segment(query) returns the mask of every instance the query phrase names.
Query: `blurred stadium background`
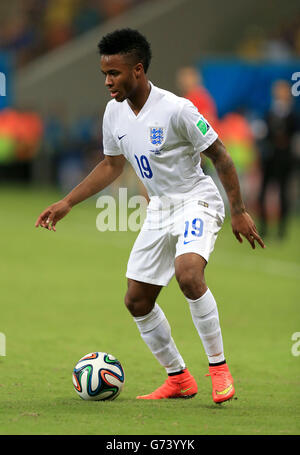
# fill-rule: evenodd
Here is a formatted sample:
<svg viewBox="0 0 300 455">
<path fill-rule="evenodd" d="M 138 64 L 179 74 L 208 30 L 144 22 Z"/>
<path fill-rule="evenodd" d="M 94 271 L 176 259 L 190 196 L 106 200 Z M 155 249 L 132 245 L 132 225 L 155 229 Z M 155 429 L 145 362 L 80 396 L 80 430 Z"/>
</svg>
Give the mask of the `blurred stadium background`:
<svg viewBox="0 0 300 455">
<path fill-rule="evenodd" d="M 99 67 L 97 44 L 102 35 L 116 28 L 127 27 L 138 28 L 152 43 L 153 59 L 148 78 L 156 85 L 191 99 L 212 122 L 232 156 L 238 169 L 245 199 L 253 214 L 259 216 L 262 210 L 259 203 L 264 170 L 264 158 L 269 153 L 265 142 L 267 131 L 265 117 L 272 106 L 272 84 L 277 80 L 284 80 L 292 86 L 292 75 L 300 70 L 300 9 L 297 1 L 291 0 L 283 6 L 280 0 L 211 2 L 192 0 L 12 0 L 0 4 L 0 73 L 5 75 L 5 97 L 2 89 L 0 100 L 0 183 L 21 183 L 53 186 L 65 193 L 82 179 L 102 157 L 101 120 L 108 98 Z M 294 127 L 290 132 L 290 144 L 286 153 L 292 169 L 283 185 L 290 212 L 299 214 L 299 170 L 300 156 L 299 135 Z M 275 220 L 279 218 L 281 200 L 275 184 L 269 186 L 265 194 L 268 219 Z M 134 194 L 142 190 L 128 168 L 122 178 L 108 192 L 115 191 L 119 185 L 127 187 Z M 191 87 L 191 73 L 180 71 L 186 67 L 195 69 L 199 77 L 198 87 Z M 300 96 L 292 96 L 292 109 L 298 114 L 300 110 Z M 206 171 L 213 174 L 209 164 L 204 162 Z"/>
<path fill-rule="evenodd" d="M 299 345 L 291 354 L 292 334 L 299 336 L 299 321 L 300 141 L 299 137 L 300 89 L 300 0 L 226 0 L 2 0 L 0 4 L 0 157 L 1 307 L 0 330 L 7 339 L 7 355 L 0 358 L 1 376 L 0 434 L 15 434 L 146 434 L 299 434 Z M 207 275 L 221 308 L 223 332 L 238 390 L 238 401 L 219 412 L 209 405 L 211 386 L 203 379 L 207 361 L 198 351 L 198 340 L 175 282 L 165 291 L 162 301 L 187 363 L 193 365 L 202 392 L 193 403 L 143 404 L 134 399 L 137 393 L 146 393 L 162 380 L 155 360 L 137 335 L 136 328 L 122 303 L 126 282 L 124 274 L 130 249 L 137 232 L 110 232 L 100 235 L 95 226 L 96 201 L 79 206 L 60 226 L 57 235 L 33 227 L 39 212 L 78 183 L 103 156 L 101 131 L 103 113 L 109 98 L 100 69 L 97 43 L 106 32 L 123 27 L 137 28 L 150 40 L 154 52 L 148 78 L 156 85 L 191 99 L 215 127 L 236 164 L 248 209 L 264 230 L 261 215 L 265 213 L 274 233 L 266 238 L 267 249 L 253 252 L 248 245 L 239 245 L 233 237 L 227 219 Z M 126 392 L 110 407 L 84 406 L 72 390 L 71 371 L 79 357 L 96 349 L 108 349 L 123 360 L 128 379 Z M 125 173 L 106 191 L 117 196 L 119 186 L 128 188 L 129 197 L 143 191 L 129 165 Z M 281 212 L 289 216 L 289 229 L 276 232 Z M 272 181 L 265 193 L 263 183 L 271 177 L 277 177 L 277 184 Z M 205 170 L 215 178 L 211 165 L 204 159 Z"/>
</svg>

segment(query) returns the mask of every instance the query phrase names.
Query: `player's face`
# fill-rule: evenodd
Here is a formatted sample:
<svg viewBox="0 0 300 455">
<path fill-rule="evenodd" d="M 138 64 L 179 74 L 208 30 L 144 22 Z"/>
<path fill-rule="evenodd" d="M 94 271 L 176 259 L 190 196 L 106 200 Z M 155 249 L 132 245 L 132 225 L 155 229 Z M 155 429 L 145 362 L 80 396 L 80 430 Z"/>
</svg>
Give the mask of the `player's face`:
<svg viewBox="0 0 300 455">
<path fill-rule="evenodd" d="M 115 55 L 101 56 L 101 70 L 105 77 L 105 84 L 112 96 L 116 101 L 121 102 L 128 98 L 131 98 L 134 94 L 138 86 L 138 73 L 136 70 L 138 65 L 131 64 L 129 58 L 123 55 L 117 54 Z"/>
</svg>

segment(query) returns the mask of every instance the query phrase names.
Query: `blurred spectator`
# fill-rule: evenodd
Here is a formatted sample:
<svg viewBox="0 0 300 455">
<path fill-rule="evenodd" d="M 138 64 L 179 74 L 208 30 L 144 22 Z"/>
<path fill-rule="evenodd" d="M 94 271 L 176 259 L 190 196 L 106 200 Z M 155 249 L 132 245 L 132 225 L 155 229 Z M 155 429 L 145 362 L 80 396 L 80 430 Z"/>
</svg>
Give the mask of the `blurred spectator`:
<svg viewBox="0 0 300 455">
<path fill-rule="evenodd" d="M 102 12 L 100 6 L 98 5 L 102 3 L 98 0 L 94 0 L 84 1 L 81 0 L 76 12 L 75 13 L 73 23 L 73 27 L 72 25 L 74 35 L 78 36 L 90 30 L 94 27 L 100 24 L 104 20 L 105 16 Z"/>
<path fill-rule="evenodd" d="M 266 201 L 267 191 L 271 183 L 276 183 L 279 191 L 279 202 L 280 204 L 279 211 L 278 234 L 281 239 L 286 235 L 289 210 L 289 184 L 293 167 L 293 159 L 292 146 L 294 136 L 299 128 L 299 121 L 293 105 L 293 99 L 290 86 L 287 81 L 279 80 L 272 85 L 272 100 L 270 108 L 264 120 L 265 135 L 258 143 L 258 147 L 260 152 L 261 162 L 262 179 L 259 200 L 261 221 L 260 232 L 263 237 L 267 234 L 268 222 L 268 214 Z"/>
<path fill-rule="evenodd" d="M 26 2 L 20 6 L 18 12 L 12 10 L 4 22 L 3 17 L 2 19 L 0 29 L 0 49 L 14 54 L 17 66 L 25 64 L 33 57 L 36 56 L 39 38 L 38 33 L 38 23 L 36 23 L 34 13 Z"/>
<path fill-rule="evenodd" d="M 300 56 L 300 12 L 290 21 L 284 22 L 278 27 L 268 33 L 261 27 L 251 25 L 245 31 L 245 36 L 238 44 L 237 52 L 241 57 L 249 59 L 267 59 L 267 60 L 283 62 Z"/>
<path fill-rule="evenodd" d="M 244 33 L 244 37 L 238 42 L 237 47 L 237 54 L 243 58 L 250 60 L 254 59 L 255 60 L 259 59 L 263 57 L 263 46 L 265 45 L 266 39 L 265 31 L 260 27 L 251 25 L 246 28 Z"/>
<path fill-rule="evenodd" d="M 101 148 L 101 122 L 98 114 L 81 114 L 78 119 L 69 124 L 64 120 L 64 110 L 62 106 L 56 106 L 56 108 L 45 120 L 45 132 L 43 142 L 44 155 L 46 154 L 53 172 L 52 178 L 62 191 L 69 191 L 73 186 L 78 184 L 84 175 L 88 174 L 99 161 L 104 157 Z"/>
<path fill-rule="evenodd" d="M 212 97 L 207 90 L 202 84 L 202 78 L 200 73 L 193 67 L 188 67 L 180 68 L 177 73 L 176 78 L 176 82 L 180 95 L 190 100 L 195 106 L 198 110 L 209 122 L 215 129 L 217 122 L 217 110 L 216 105 Z"/>
<path fill-rule="evenodd" d="M 45 12 L 44 23 L 44 32 L 46 48 L 50 50 L 61 45 L 65 43 L 72 38 L 72 24 L 75 16 L 76 8 L 79 5 L 77 0 L 69 1 L 71 0 L 60 0 L 58 1 L 49 1 Z"/>
<path fill-rule="evenodd" d="M 23 66 L 37 57 L 62 45 L 97 26 L 101 23 L 126 11 L 138 3 L 143 3 L 147 0 L 22 0 L 11 0 L 11 2 L 0 2 L 0 49 L 10 52 L 14 55 L 17 67 Z"/>
<path fill-rule="evenodd" d="M 279 62 L 285 62 L 293 58 L 293 50 L 289 43 L 285 41 L 280 32 L 276 32 L 272 35 L 262 44 L 261 48 L 262 52 L 262 56 L 266 58 L 270 61 Z"/>
<path fill-rule="evenodd" d="M 107 18 L 111 18 L 123 13 L 127 10 L 132 6 L 138 2 L 137 0 L 101 0 L 101 2 L 99 2 L 99 7 L 103 13 Z M 140 1 L 139 1 L 140 4 L 142 2 Z"/>
<path fill-rule="evenodd" d="M 29 182 L 31 178 L 31 163 L 33 158 L 37 155 L 39 151 L 43 133 L 43 123 L 40 117 L 36 113 L 28 111 L 18 111 L 11 109 L 3 109 L 0 113 L 0 182 L 14 179 Z"/>
<path fill-rule="evenodd" d="M 255 144 L 253 135 L 250 124 L 240 108 L 240 112 L 229 112 L 219 121 L 218 134 L 220 138 L 225 145 L 234 162 L 236 168 L 240 178 L 244 177 L 248 173 L 255 161 L 255 151 L 254 153 Z M 248 199 L 245 194 L 245 199 Z"/>
<path fill-rule="evenodd" d="M 29 161 L 37 154 L 43 133 L 43 124 L 38 114 L 31 112 L 23 112 L 10 109 L 3 109 L 0 113 L 0 139 L 4 139 L 6 140 L 9 138 L 14 141 L 15 145 L 12 155 L 10 157 L 6 156 L 11 161 Z"/>
</svg>

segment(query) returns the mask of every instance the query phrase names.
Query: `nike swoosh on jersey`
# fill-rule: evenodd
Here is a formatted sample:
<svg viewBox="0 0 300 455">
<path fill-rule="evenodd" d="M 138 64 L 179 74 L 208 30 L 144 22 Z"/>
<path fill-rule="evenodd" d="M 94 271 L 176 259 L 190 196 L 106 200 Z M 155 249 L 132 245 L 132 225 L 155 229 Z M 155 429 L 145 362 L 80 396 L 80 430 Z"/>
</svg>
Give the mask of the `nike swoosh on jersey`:
<svg viewBox="0 0 300 455">
<path fill-rule="evenodd" d="M 125 134 L 121 136 L 118 136 L 119 141 L 120 140 L 125 136 L 128 134 Z"/>
</svg>

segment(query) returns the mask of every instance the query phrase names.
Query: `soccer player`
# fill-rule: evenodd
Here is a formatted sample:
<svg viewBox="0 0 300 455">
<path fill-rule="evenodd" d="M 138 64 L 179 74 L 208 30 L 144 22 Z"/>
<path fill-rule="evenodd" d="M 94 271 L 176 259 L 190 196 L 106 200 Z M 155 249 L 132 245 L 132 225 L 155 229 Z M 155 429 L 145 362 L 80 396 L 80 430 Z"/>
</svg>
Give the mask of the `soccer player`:
<svg viewBox="0 0 300 455">
<path fill-rule="evenodd" d="M 189 371 L 172 337 L 169 323 L 163 311 L 156 301 L 162 287 L 167 286 L 174 274 L 190 308 L 192 319 L 198 332 L 208 359 L 209 374 L 212 381 L 212 397 L 217 404 L 232 398 L 235 392 L 232 377 L 225 359 L 222 336 L 216 301 L 205 280 L 205 268 L 224 219 L 224 204 L 213 180 L 204 174 L 200 166 L 200 154 L 203 153 L 212 160 L 226 192 L 230 206 L 232 230 L 239 242 L 246 238 L 254 250 L 256 241 L 264 249 L 264 244 L 258 233 L 253 220 L 246 211 L 241 195 L 237 174 L 231 158 L 211 126 L 190 101 L 154 86 L 146 77 L 151 58 L 151 48 L 145 37 L 136 30 L 122 29 L 108 34 L 102 38 L 98 46 L 101 58 L 101 70 L 112 99 L 108 102 L 103 119 L 103 141 L 105 158 L 92 171 L 89 175 L 61 200 L 46 208 L 38 217 L 36 225 L 56 232 L 56 225 L 75 205 L 106 188 L 122 173 L 125 161 L 129 161 L 146 188 L 150 199 L 144 224 L 131 251 L 127 269 L 128 287 L 124 302 L 136 323 L 142 338 L 158 361 L 166 370 L 167 378 L 163 385 L 151 393 L 137 398 L 142 399 L 191 398 L 197 393 L 197 383 Z"/>
</svg>

